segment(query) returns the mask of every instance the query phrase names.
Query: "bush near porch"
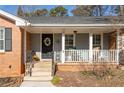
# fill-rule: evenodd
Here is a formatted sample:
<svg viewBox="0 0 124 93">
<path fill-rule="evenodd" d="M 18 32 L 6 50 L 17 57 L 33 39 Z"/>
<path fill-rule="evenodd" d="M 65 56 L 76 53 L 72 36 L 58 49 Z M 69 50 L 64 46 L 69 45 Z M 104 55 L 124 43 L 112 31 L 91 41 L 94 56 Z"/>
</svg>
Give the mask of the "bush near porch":
<svg viewBox="0 0 124 93">
<path fill-rule="evenodd" d="M 55 84 L 54 85 L 61 87 L 59 86 L 64 87 L 123 87 L 124 85 L 124 72 L 123 70 L 115 69 L 107 69 L 105 70 L 106 69 L 102 70 L 87 71 L 75 72 L 71 72 L 67 71 L 69 72 L 65 71 L 67 72 L 61 71 L 57 71 L 56 76 L 62 79 L 59 82 Z"/>
</svg>

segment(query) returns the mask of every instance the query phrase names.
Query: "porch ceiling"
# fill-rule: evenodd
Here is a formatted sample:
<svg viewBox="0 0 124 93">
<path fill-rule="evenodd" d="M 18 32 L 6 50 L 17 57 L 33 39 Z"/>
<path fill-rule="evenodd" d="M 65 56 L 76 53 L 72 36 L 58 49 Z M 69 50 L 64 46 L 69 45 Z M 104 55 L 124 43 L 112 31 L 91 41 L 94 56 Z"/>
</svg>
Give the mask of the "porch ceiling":
<svg viewBox="0 0 124 93">
<path fill-rule="evenodd" d="M 110 27 L 26 27 L 27 31 L 31 33 L 63 33 L 61 32 L 70 33 L 74 33 L 72 32 L 77 31 L 77 33 L 88 33 L 92 32 L 97 33 L 108 33 L 113 31 L 114 30 Z"/>
</svg>

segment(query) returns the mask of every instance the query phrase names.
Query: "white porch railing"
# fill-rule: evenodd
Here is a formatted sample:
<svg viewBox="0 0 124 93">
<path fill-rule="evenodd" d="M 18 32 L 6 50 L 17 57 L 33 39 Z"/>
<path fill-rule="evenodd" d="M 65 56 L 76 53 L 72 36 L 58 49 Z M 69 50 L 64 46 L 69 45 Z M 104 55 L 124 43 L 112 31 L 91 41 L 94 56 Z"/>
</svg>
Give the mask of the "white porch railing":
<svg viewBox="0 0 124 93">
<path fill-rule="evenodd" d="M 93 51 L 87 50 L 65 50 L 65 62 L 117 62 L 117 50 L 91 50 Z M 61 62 L 62 54 L 62 52 L 60 51 L 55 51 L 54 54 L 54 61 L 58 61 Z M 92 54 L 93 55 L 90 54 L 91 52 Z"/>
</svg>

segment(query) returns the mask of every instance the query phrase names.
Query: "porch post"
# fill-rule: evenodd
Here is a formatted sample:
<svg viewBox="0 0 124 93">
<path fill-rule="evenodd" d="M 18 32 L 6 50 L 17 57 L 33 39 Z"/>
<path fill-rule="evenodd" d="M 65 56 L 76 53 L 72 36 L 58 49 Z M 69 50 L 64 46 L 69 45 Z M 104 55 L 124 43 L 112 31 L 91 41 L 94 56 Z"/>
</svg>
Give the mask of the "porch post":
<svg viewBox="0 0 124 93">
<path fill-rule="evenodd" d="M 40 41 L 39 39 L 40 43 L 39 41 L 40 47 L 40 62 L 42 59 L 42 53 L 41 55 L 42 51 L 42 33 L 40 33 Z"/>
<path fill-rule="evenodd" d="M 117 64 L 119 64 L 119 55 L 120 43 L 120 33 L 118 29 L 117 32 L 116 43 L 117 55 Z"/>
<path fill-rule="evenodd" d="M 91 33 L 89 33 L 89 62 L 92 63 L 93 51 L 92 52 L 93 48 L 93 34 Z"/>
<path fill-rule="evenodd" d="M 62 36 L 62 55 L 61 60 L 63 64 L 65 61 L 65 33 L 63 31 Z"/>
</svg>

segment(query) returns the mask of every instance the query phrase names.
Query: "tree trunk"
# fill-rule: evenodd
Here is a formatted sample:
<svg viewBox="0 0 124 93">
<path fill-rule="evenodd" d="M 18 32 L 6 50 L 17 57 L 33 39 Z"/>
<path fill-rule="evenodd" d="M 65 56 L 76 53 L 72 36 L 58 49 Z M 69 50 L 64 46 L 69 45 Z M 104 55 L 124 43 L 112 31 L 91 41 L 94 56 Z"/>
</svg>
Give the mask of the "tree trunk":
<svg viewBox="0 0 124 93">
<path fill-rule="evenodd" d="M 120 15 L 123 16 L 124 14 L 124 6 L 122 5 L 120 5 Z"/>
</svg>

